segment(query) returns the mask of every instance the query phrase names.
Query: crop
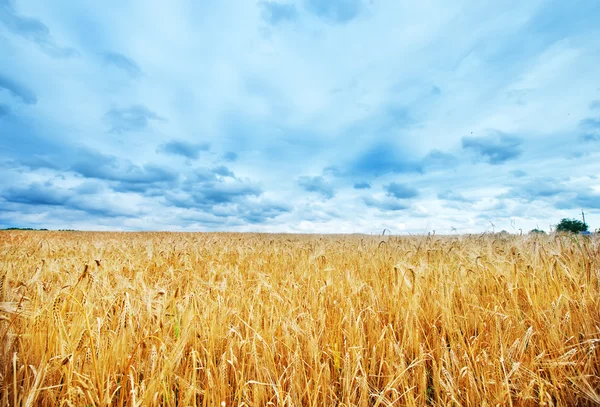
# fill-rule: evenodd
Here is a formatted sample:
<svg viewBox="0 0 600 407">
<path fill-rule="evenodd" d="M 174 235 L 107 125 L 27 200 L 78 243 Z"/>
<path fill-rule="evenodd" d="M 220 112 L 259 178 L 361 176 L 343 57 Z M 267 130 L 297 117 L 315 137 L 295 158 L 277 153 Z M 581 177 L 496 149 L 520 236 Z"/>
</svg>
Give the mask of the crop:
<svg viewBox="0 0 600 407">
<path fill-rule="evenodd" d="M 538 406 L 598 405 L 600 398 L 600 243 L 596 237 L 532 234 L 528 236 L 495 235 L 453 236 L 278 235 L 219 233 L 108 233 L 7 231 L 0 234 L 0 405 L 52 405 L 279 406 Z"/>
</svg>

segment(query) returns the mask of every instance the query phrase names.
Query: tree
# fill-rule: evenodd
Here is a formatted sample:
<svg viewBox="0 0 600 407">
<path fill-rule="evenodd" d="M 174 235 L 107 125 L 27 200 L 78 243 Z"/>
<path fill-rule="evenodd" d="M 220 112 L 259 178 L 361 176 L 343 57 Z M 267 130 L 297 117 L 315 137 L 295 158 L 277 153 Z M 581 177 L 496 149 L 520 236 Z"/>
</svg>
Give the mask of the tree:
<svg viewBox="0 0 600 407">
<path fill-rule="evenodd" d="M 537 228 L 533 229 L 528 233 L 533 234 L 545 234 L 547 233 L 543 230 L 541 230 Z"/>
<path fill-rule="evenodd" d="M 563 218 L 560 222 L 556 227 L 556 232 L 566 232 L 577 233 L 589 230 L 588 229 L 588 225 L 580 220 Z"/>
</svg>

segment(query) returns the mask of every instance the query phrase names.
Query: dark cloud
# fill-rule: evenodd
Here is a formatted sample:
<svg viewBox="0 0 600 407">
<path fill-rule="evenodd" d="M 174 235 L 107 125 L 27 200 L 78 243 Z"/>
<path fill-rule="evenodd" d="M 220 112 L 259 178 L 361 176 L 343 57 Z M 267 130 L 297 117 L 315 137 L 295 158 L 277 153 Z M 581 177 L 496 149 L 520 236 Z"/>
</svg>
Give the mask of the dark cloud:
<svg viewBox="0 0 600 407">
<path fill-rule="evenodd" d="M 337 23 L 346 23 L 358 17 L 364 6 L 362 0 L 305 0 L 305 4 L 308 11 L 320 18 L 326 21 Z"/>
<path fill-rule="evenodd" d="M 256 224 L 262 224 L 283 214 L 291 212 L 291 207 L 285 204 L 260 200 L 253 198 L 237 203 L 233 203 L 217 206 L 210 209 L 210 211 L 192 209 L 192 213 L 187 213 L 180 217 L 183 221 L 202 224 L 211 227 L 221 227 L 219 228 L 241 225 L 245 223 Z"/>
<path fill-rule="evenodd" d="M 353 186 L 354 189 L 369 189 L 371 188 L 371 184 L 367 182 L 356 182 Z"/>
<path fill-rule="evenodd" d="M 335 195 L 335 191 L 331 185 L 325 181 L 325 179 L 321 176 L 302 176 L 298 178 L 297 183 L 302 189 L 308 192 L 313 192 L 317 193 L 321 195 L 327 199 L 331 199 Z"/>
<path fill-rule="evenodd" d="M 422 172 L 421 164 L 397 151 L 395 147 L 386 143 L 381 143 L 375 145 L 363 152 L 350 163 L 350 174 L 362 176 L 372 176 L 376 177 L 390 173 L 407 173 Z"/>
<path fill-rule="evenodd" d="M 288 162 L 293 162 L 304 157 L 313 157 L 316 149 L 322 148 L 326 145 L 331 145 L 322 134 L 314 132 L 310 127 L 303 127 L 289 126 L 283 123 L 284 119 L 288 113 L 278 112 L 276 108 L 272 113 L 271 119 L 260 118 L 238 111 L 227 113 L 222 121 L 223 140 L 226 140 L 229 146 L 234 146 L 235 150 L 240 154 L 245 151 L 260 151 L 261 157 L 277 157 L 277 161 Z"/>
<path fill-rule="evenodd" d="M 552 3 L 552 7 L 545 7 L 538 10 L 528 22 L 526 26 L 529 31 L 521 34 L 518 36 L 519 44 L 514 44 L 519 47 L 523 47 L 522 40 L 523 36 L 532 33 L 546 37 L 551 43 L 575 35 L 597 27 L 597 18 L 598 4 L 594 1 L 585 1 L 577 3 L 577 7 L 572 7 L 573 3 L 563 2 Z M 563 24 L 570 21 L 576 22 L 576 24 Z"/>
<path fill-rule="evenodd" d="M 462 137 L 462 145 L 463 149 L 472 151 L 481 157 L 489 163 L 493 165 L 502 164 L 510 160 L 518 158 L 522 153 L 521 149 L 522 139 L 518 137 L 508 135 L 498 131 L 494 131 L 490 135 L 483 137 Z"/>
<path fill-rule="evenodd" d="M 58 157 L 53 157 L 38 155 L 34 155 L 29 156 L 25 156 L 19 159 L 16 163 L 16 165 L 28 168 L 32 170 L 43 169 L 51 169 L 55 170 L 64 169 L 61 165 Z"/>
<path fill-rule="evenodd" d="M 102 54 L 105 63 L 112 65 L 123 70 L 128 73 L 131 77 L 135 78 L 141 76 L 142 72 L 140 68 L 135 61 L 119 53 L 115 52 L 106 52 Z"/>
<path fill-rule="evenodd" d="M 10 113 L 10 109 L 7 105 L 3 104 L 0 104 L 0 118 L 5 117 L 3 116 L 8 116 Z"/>
<path fill-rule="evenodd" d="M 295 21 L 298 17 L 298 10 L 294 4 L 280 3 L 269 1 L 265 1 L 261 3 L 263 10 L 263 18 L 270 24 L 276 25 L 277 24 L 290 21 Z"/>
<path fill-rule="evenodd" d="M 409 209 L 411 207 L 407 204 L 399 200 L 387 198 L 388 199 L 376 199 L 372 197 L 368 196 L 363 198 L 363 202 L 369 207 L 373 207 L 382 211 L 397 211 Z"/>
<path fill-rule="evenodd" d="M 224 181 L 218 177 L 230 177 L 236 180 L 236 182 L 241 182 L 229 168 L 225 166 L 219 166 L 211 169 L 203 167 L 194 168 L 190 173 L 186 174 L 184 181 L 181 183 L 185 190 L 191 190 L 200 185 L 207 183 L 224 182 Z"/>
<path fill-rule="evenodd" d="M 584 192 L 578 192 L 574 198 L 575 206 L 579 208 L 590 209 L 600 209 L 600 193 L 595 192 L 591 191 Z"/>
<path fill-rule="evenodd" d="M 111 109 L 106 113 L 105 117 L 110 127 L 110 133 L 122 133 L 130 131 L 140 131 L 146 129 L 152 120 L 165 120 L 143 105 L 133 105 L 125 108 L 115 108 Z"/>
<path fill-rule="evenodd" d="M 397 199 L 406 199 L 413 198 L 419 195 L 419 191 L 414 188 L 398 183 L 391 183 L 383 187 L 388 195 Z"/>
<path fill-rule="evenodd" d="M 424 169 L 431 169 L 435 170 L 444 169 L 444 170 L 449 168 L 454 167 L 458 164 L 458 160 L 455 156 L 435 149 L 430 151 L 427 155 L 422 158 L 420 167 Z"/>
<path fill-rule="evenodd" d="M 37 44 L 44 52 L 54 57 L 70 57 L 77 56 L 78 52 L 74 49 L 69 47 L 62 47 L 56 44 L 53 39 L 47 26 L 37 19 L 19 15 L 14 9 L 10 0 L 0 1 L 0 22 L 6 29 L 14 34 L 22 37 Z"/>
<path fill-rule="evenodd" d="M 234 152 L 228 152 L 223 155 L 223 160 L 227 161 L 228 162 L 233 162 L 237 161 L 238 157 L 238 154 Z"/>
<path fill-rule="evenodd" d="M 214 214 L 215 207 L 219 206 L 239 204 L 252 197 L 257 197 L 261 195 L 263 191 L 259 186 L 252 183 L 250 181 L 237 178 L 227 167 L 222 166 L 211 169 L 203 168 L 196 168 L 190 173 L 186 175 L 177 188 L 171 188 L 165 191 L 158 191 L 160 195 L 164 197 L 169 204 L 174 206 L 183 208 L 200 209 L 204 211 L 210 211 Z"/>
<path fill-rule="evenodd" d="M 61 134 L 55 131 L 52 126 L 45 126 L 37 120 L 33 120 L 29 117 L 23 117 L 11 113 L 0 120 L 0 159 L 6 156 L 9 165 L 15 167 L 23 166 L 32 169 L 46 168 L 57 169 L 63 167 L 68 163 L 73 149 L 68 144 L 61 142 Z"/>
<path fill-rule="evenodd" d="M 510 174 L 517 178 L 521 178 L 527 175 L 527 173 L 521 170 L 512 170 L 514 171 L 510 171 Z"/>
<path fill-rule="evenodd" d="M 198 186 L 192 190 L 190 195 L 193 201 L 193 206 L 200 207 L 210 207 L 217 205 L 228 204 L 238 202 L 242 199 L 253 196 L 258 196 L 262 194 L 262 190 L 257 186 L 251 184 L 240 182 L 231 183 L 217 182 L 208 182 Z"/>
<path fill-rule="evenodd" d="M 438 199 L 449 201 L 460 202 L 466 203 L 468 202 L 472 202 L 474 201 L 470 199 L 465 197 L 460 193 L 452 190 L 446 190 L 437 194 Z"/>
<path fill-rule="evenodd" d="M 111 204 L 102 196 L 94 195 L 101 190 L 89 188 L 89 185 L 83 185 L 73 188 L 63 188 L 55 185 L 50 182 L 40 183 L 36 182 L 27 186 L 21 187 L 13 187 L 5 189 L 0 195 L 6 202 L 27 205 L 33 207 L 60 207 L 67 210 L 73 210 L 82 211 L 90 215 L 106 217 L 125 216 L 133 216 L 136 212 L 126 211 Z M 25 212 L 35 213 L 36 211 L 25 210 Z"/>
<path fill-rule="evenodd" d="M 134 217 L 142 214 L 141 210 L 132 210 L 121 207 L 111 202 L 107 202 L 106 198 L 101 195 L 93 195 L 85 196 L 77 195 L 68 202 L 67 206 L 71 209 L 82 211 L 90 215 L 109 218 L 120 217 Z"/>
<path fill-rule="evenodd" d="M 105 190 L 104 186 L 101 182 L 89 180 L 86 180 L 77 186 L 72 188 L 76 193 L 86 195 L 97 194 Z"/>
<path fill-rule="evenodd" d="M 0 90 L 3 89 L 7 91 L 14 97 L 21 100 L 24 104 L 33 104 L 37 103 L 37 97 L 35 93 L 30 89 L 14 80 L 4 75 L 0 74 Z"/>
<path fill-rule="evenodd" d="M 600 117 L 594 118 L 590 117 L 585 119 L 580 122 L 579 127 L 582 134 L 581 137 L 583 141 L 587 142 L 591 142 L 600 141 Z"/>
<path fill-rule="evenodd" d="M 189 225 L 198 223 L 204 226 L 213 227 L 221 227 L 230 225 L 227 221 L 227 217 L 220 216 L 216 216 L 211 213 L 202 212 L 198 211 L 193 211 L 190 213 L 186 213 L 178 217 L 182 221 Z"/>
<path fill-rule="evenodd" d="M 62 206 L 74 195 L 66 190 L 64 190 L 53 188 L 51 184 L 33 183 L 25 187 L 14 187 L 6 189 L 2 193 L 2 198 L 9 202 L 32 205 Z"/>
<path fill-rule="evenodd" d="M 322 174 L 327 176 L 338 177 L 342 175 L 342 171 L 336 166 L 327 166 L 322 170 Z"/>
<path fill-rule="evenodd" d="M 261 202 L 252 202 L 248 201 L 238 205 L 234 214 L 237 217 L 251 224 L 260 224 L 277 217 L 282 214 L 291 212 L 291 206 L 279 203 Z"/>
<path fill-rule="evenodd" d="M 128 160 L 118 158 L 87 149 L 81 149 L 77 155 L 78 160 L 68 168 L 84 177 L 116 182 L 113 186 L 116 190 L 124 192 L 128 191 L 137 192 L 145 192 L 149 187 L 165 186 L 165 184 L 172 185 L 178 178 L 175 173 L 152 164 L 148 165 L 140 166 L 134 164 Z"/>
<path fill-rule="evenodd" d="M 194 168 L 193 172 L 186 175 L 186 179 L 184 184 L 189 186 L 191 188 L 196 184 L 205 182 L 210 181 L 216 181 L 217 179 L 215 172 L 207 168 Z"/>
<path fill-rule="evenodd" d="M 224 166 L 219 166 L 215 168 L 213 168 L 212 172 L 217 175 L 225 177 L 230 177 L 235 178 L 235 174 L 228 168 Z"/>
<path fill-rule="evenodd" d="M 548 178 L 541 179 L 534 179 L 513 187 L 505 194 L 500 197 L 505 198 L 518 199 L 527 203 L 537 200 L 545 200 L 553 198 L 561 194 L 567 193 L 571 190 L 557 180 Z"/>
<path fill-rule="evenodd" d="M 157 152 L 174 155 L 179 155 L 191 159 L 198 159 L 201 152 L 210 150 L 210 143 L 201 143 L 197 144 L 179 140 L 173 140 L 158 147 Z"/>
<path fill-rule="evenodd" d="M 596 130 L 600 128 L 600 118 L 589 118 L 585 119 L 580 122 L 580 126 L 585 130 Z"/>
<path fill-rule="evenodd" d="M 562 199 L 557 202 L 555 206 L 559 209 L 575 209 L 579 210 L 600 209 L 600 193 L 594 191 L 588 188 L 587 190 L 575 192 L 572 196 L 566 199 Z"/>
</svg>

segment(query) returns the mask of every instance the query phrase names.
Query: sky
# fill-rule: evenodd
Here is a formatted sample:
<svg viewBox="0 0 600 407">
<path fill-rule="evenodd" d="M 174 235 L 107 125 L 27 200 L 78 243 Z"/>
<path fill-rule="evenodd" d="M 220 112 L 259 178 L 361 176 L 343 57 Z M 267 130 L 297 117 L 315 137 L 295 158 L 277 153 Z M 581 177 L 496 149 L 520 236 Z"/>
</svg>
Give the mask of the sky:
<svg viewBox="0 0 600 407">
<path fill-rule="evenodd" d="M 600 228 L 600 5 L 597 0 L 547 0 L 480 2 L 453 0 L 400 1 L 396 0 L 251 0 L 187 1 L 129 0 L 94 2 L 63 0 L 0 0 L 0 227 L 100 230 L 240 231 L 310 233 L 381 233 L 385 228 L 395 234 L 455 234 L 505 230 L 515 234 L 537 228 L 547 231 L 562 218 L 579 218 L 583 209 L 591 229 Z"/>
</svg>

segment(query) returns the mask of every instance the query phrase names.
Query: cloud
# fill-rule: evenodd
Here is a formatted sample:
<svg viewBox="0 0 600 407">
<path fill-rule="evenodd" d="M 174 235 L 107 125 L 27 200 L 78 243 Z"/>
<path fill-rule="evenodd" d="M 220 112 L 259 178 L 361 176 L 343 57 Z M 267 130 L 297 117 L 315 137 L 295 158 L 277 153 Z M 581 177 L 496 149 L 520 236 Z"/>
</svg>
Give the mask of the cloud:
<svg viewBox="0 0 600 407">
<path fill-rule="evenodd" d="M 176 206 L 184 207 L 211 208 L 217 205 L 229 204 L 238 202 L 244 198 L 262 195 L 262 190 L 258 186 L 238 181 L 233 182 L 207 182 L 197 185 L 190 189 L 187 189 L 177 196 L 171 196 L 167 199 Z"/>
<path fill-rule="evenodd" d="M 10 113 L 10 109 L 7 105 L 3 104 L 0 104 L 0 118 L 5 117 L 3 116 L 8 116 Z"/>
<path fill-rule="evenodd" d="M 238 206 L 234 215 L 252 224 L 261 224 L 267 221 L 275 218 L 285 213 L 291 212 L 292 208 L 288 205 L 279 203 L 246 201 Z"/>
<path fill-rule="evenodd" d="M 302 189 L 308 192 L 314 192 L 319 194 L 327 199 L 331 199 L 335 195 L 335 191 L 331 185 L 325 181 L 325 179 L 321 176 L 302 176 L 298 178 L 297 183 Z"/>
<path fill-rule="evenodd" d="M 238 157 L 238 154 L 230 151 L 225 153 L 222 158 L 226 161 L 229 162 L 233 162 L 237 161 Z"/>
<path fill-rule="evenodd" d="M 354 189 L 369 189 L 371 188 L 371 184 L 367 182 L 356 182 L 353 186 Z"/>
<path fill-rule="evenodd" d="M 23 167 L 33 170 L 48 168 L 53 169 L 65 168 L 72 159 L 72 154 L 76 151 L 67 143 L 63 142 L 61 133 L 33 112 L 19 112 L 23 114 L 10 114 L 0 120 L 0 165 L 4 161 L 8 167 Z"/>
<path fill-rule="evenodd" d="M 343 175 L 341 170 L 336 166 L 330 166 L 332 165 L 325 167 L 322 171 L 322 175 L 334 177 L 339 177 Z"/>
<path fill-rule="evenodd" d="M 414 188 L 410 187 L 403 184 L 393 182 L 383 187 L 388 195 L 398 199 L 407 199 L 417 197 L 420 193 Z"/>
<path fill-rule="evenodd" d="M 169 189 L 157 191 L 158 196 L 163 196 L 168 204 L 179 208 L 196 208 L 216 214 L 215 207 L 223 211 L 223 206 L 240 204 L 252 197 L 259 197 L 263 192 L 262 188 L 249 180 L 237 178 L 234 173 L 224 166 L 219 166 L 211 169 L 205 168 L 194 168 L 192 172 L 185 175 L 182 180 L 176 187 L 172 185 Z"/>
<path fill-rule="evenodd" d="M 71 209 L 82 211 L 90 215 L 106 218 L 123 217 L 135 217 L 144 214 L 141 210 L 136 208 L 132 209 L 121 205 L 119 201 L 109 200 L 104 196 L 99 194 L 97 195 L 86 195 L 88 196 L 77 195 L 68 202 L 67 206 Z"/>
<path fill-rule="evenodd" d="M 218 166 L 212 170 L 214 174 L 224 177 L 230 177 L 235 178 L 235 174 L 228 168 L 224 166 Z"/>
<path fill-rule="evenodd" d="M 498 165 L 517 158 L 522 154 L 521 143 L 522 145 L 522 139 L 518 137 L 508 135 L 498 131 L 494 131 L 490 135 L 483 137 L 462 137 L 462 145 L 463 149 L 472 151 L 486 160 L 489 164 Z"/>
<path fill-rule="evenodd" d="M 65 169 L 64 163 L 61 164 L 59 157 L 53 156 L 51 157 L 42 155 L 33 154 L 29 155 L 25 155 L 14 162 L 15 165 L 25 167 L 31 170 L 47 169 L 58 170 Z"/>
<path fill-rule="evenodd" d="M 53 39 L 47 26 L 40 21 L 34 18 L 19 15 L 14 9 L 10 0 L 5 0 L 0 3 L 0 21 L 8 30 L 14 34 L 22 37 L 37 44 L 44 52 L 54 57 L 72 57 L 80 55 L 75 49 L 68 47 L 62 47 L 56 44 Z"/>
<path fill-rule="evenodd" d="M 581 192 L 577 193 L 573 201 L 578 205 L 575 206 L 579 208 L 592 209 L 600 209 L 600 193 L 587 191 L 588 192 Z"/>
<path fill-rule="evenodd" d="M 422 171 L 421 164 L 410 157 L 406 154 L 401 154 L 393 145 L 386 143 L 377 143 L 361 153 L 350 163 L 350 173 L 354 175 L 367 176 L 375 177 L 391 173 L 412 173 Z"/>
<path fill-rule="evenodd" d="M 236 225 L 245 225 L 243 224 L 258 225 L 263 224 L 283 214 L 291 212 L 292 208 L 288 205 L 272 201 L 259 199 L 253 197 L 237 203 L 230 203 L 213 207 L 209 213 L 206 209 L 192 209 L 193 212 L 181 216 L 183 221 L 197 223 L 211 227 L 230 227 Z"/>
<path fill-rule="evenodd" d="M 362 198 L 366 206 L 375 208 L 381 211 L 399 211 L 409 209 L 411 206 L 399 200 L 387 198 L 383 199 L 378 199 L 368 196 Z"/>
<path fill-rule="evenodd" d="M 452 167 L 455 167 L 458 163 L 458 159 L 451 154 L 447 153 L 434 149 L 424 156 L 421 161 L 420 168 L 424 169 L 428 169 L 439 170 L 439 169 L 446 170 Z"/>
<path fill-rule="evenodd" d="M 79 194 L 88 195 L 93 194 L 97 194 L 105 190 L 104 186 L 101 182 L 95 181 L 86 180 L 77 186 L 73 188 L 73 192 L 74 191 Z"/>
<path fill-rule="evenodd" d="M 107 112 L 105 117 L 110 126 L 110 133 L 122 133 L 132 131 L 140 131 L 146 129 L 152 120 L 165 120 L 145 106 L 141 105 L 133 105 L 125 108 L 112 108 Z"/>
<path fill-rule="evenodd" d="M 594 118 L 596 117 L 591 117 L 582 120 L 579 125 L 579 128 L 582 134 L 581 139 L 586 142 L 591 142 L 600 141 L 600 117 Z"/>
<path fill-rule="evenodd" d="M 64 188 L 49 182 L 41 183 L 35 182 L 25 186 L 13 187 L 5 189 L 0 195 L 6 202 L 31 206 L 35 207 L 39 206 L 44 207 L 59 207 L 69 210 L 73 210 L 82 211 L 90 215 L 105 217 L 126 216 L 132 216 L 137 212 L 123 209 L 108 200 L 103 196 L 96 195 L 102 189 L 89 188 L 89 185 L 81 185 L 74 188 Z"/>
<path fill-rule="evenodd" d="M 131 77 L 135 78 L 139 77 L 142 73 L 141 69 L 136 62 L 122 54 L 115 52 L 106 52 L 102 54 L 105 63 L 108 64 L 113 65 L 123 70 L 128 73 Z"/>
<path fill-rule="evenodd" d="M 275 2 L 271 1 L 265 1 L 260 4 L 263 9 L 263 18 L 270 24 L 274 25 L 285 22 L 294 21 L 298 18 L 298 10 L 294 4 L 280 3 Z"/>
<path fill-rule="evenodd" d="M 517 178 L 520 178 L 524 177 L 528 175 L 525 171 L 519 170 L 514 170 L 509 172 L 511 173 L 510 174 Z"/>
<path fill-rule="evenodd" d="M 437 194 L 438 199 L 449 201 L 460 202 L 465 203 L 472 202 L 474 201 L 470 199 L 465 197 L 460 193 L 452 190 L 446 190 Z"/>
<path fill-rule="evenodd" d="M 72 197 L 72 193 L 67 192 L 67 191 L 54 188 L 49 184 L 33 183 L 25 187 L 14 187 L 6 189 L 2 192 L 2 196 L 6 201 L 11 202 L 32 205 L 62 206 Z"/>
<path fill-rule="evenodd" d="M 155 184 L 166 183 L 174 183 L 177 179 L 177 175 L 171 171 L 152 164 L 141 166 L 135 165 L 131 161 L 103 154 L 94 150 L 84 149 L 80 149 L 78 156 L 78 160 L 68 168 L 86 178 L 92 178 L 109 181 L 114 181 L 119 183 L 118 188 L 123 191 L 144 191 L 151 186 Z"/>
<path fill-rule="evenodd" d="M 505 198 L 519 199 L 525 202 L 530 202 L 541 199 L 546 200 L 571 191 L 571 189 L 567 187 L 557 180 L 550 178 L 539 178 L 537 179 L 531 179 L 520 185 L 513 187 L 506 193 L 501 196 Z"/>
<path fill-rule="evenodd" d="M 201 152 L 210 150 L 210 143 L 204 143 L 196 144 L 180 140 L 173 140 L 158 147 L 157 152 L 174 155 L 179 155 L 185 157 L 189 159 L 198 159 Z"/>
<path fill-rule="evenodd" d="M 362 0 L 306 0 L 305 3 L 307 10 L 318 17 L 326 21 L 343 24 L 348 22 L 358 17 L 364 6 Z"/>
<path fill-rule="evenodd" d="M 186 174 L 186 180 L 183 182 L 187 183 L 188 187 L 191 188 L 196 184 L 205 182 L 210 181 L 216 181 L 217 179 L 215 171 L 210 169 L 201 167 L 202 168 L 194 168 L 191 173 Z"/>
<path fill-rule="evenodd" d="M 442 234 L 460 225 L 460 233 L 477 233 L 489 227 L 479 215 L 491 216 L 497 230 L 511 230 L 511 216 L 523 231 L 578 212 L 578 205 L 592 206 L 600 184 L 589 176 L 600 172 L 595 128 L 600 112 L 596 70 L 600 62 L 596 31 L 598 17 L 591 0 L 578 3 L 578 7 L 554 3 L 542 8 L 535 2 L 498 3 L 481 7 L 435 1 L 427 5 L 389 0 L 265 0 L 238 3 L 233 9 L 225 1 L 188 5 L 159 3 L 141 10 L 121 1 L 108 6 L 103 2 L 61 2 L 52 8 L 42 1 L 0 0 L 0 73 L 36 96 L 35 106 L 5 87 L 0 88 L 0 105 L 11 111 L 0 118 L 0 190 L 34 187 L 13 199 L 51 203 L 68 198 L 64 205 L 38 205 L 0 200 L 0 228 L 5 218 L 55 225 L 66 220 L 81 228 L 262 231 L 275 232 L 381 232 L 385 226 L 399 233 L 422 233 L 429 224 Z M 76 60 L 55 60 L 45 54 L 65 55 L 65 46 L 77 47 L 82 57 Z M 600 222 L 600 210 L 584 210 L 591 226 Z M 415 197 L 405 190 L 385 191 L 393 182 L 418 191 Z M 153 24 L 124 24 L 122 18 L 149 20 Z M 113 221 L 105 216 L 109 213 L 134 213 Z M 219 42 L 209 41 L 215 27 L 220 27 Z M 497 129 L 517 143 L 485 129 Z M 209 151 L 197 150 L 200 143 L 210 144 Z"/>
<path fill-rule="evenodd" d="M 21 84 L 4 75 L 0 74 L 0 90 L 3 89 L 7 91 L 14 97 L 21 100 L 23 103 L 31 105 L 37 103 L 37 96 L 32 90 Z"/>
<path fill-rule="evenodd" d="M 569 198 L 563 199 L 557 202 L 555 206 L 559 209 L 596 210 L 600 209 L 600 193 L 594 191 L 587 189 L 589 190 L 578 191 L 574 193 L 574 195 Z"/>
</svg>

